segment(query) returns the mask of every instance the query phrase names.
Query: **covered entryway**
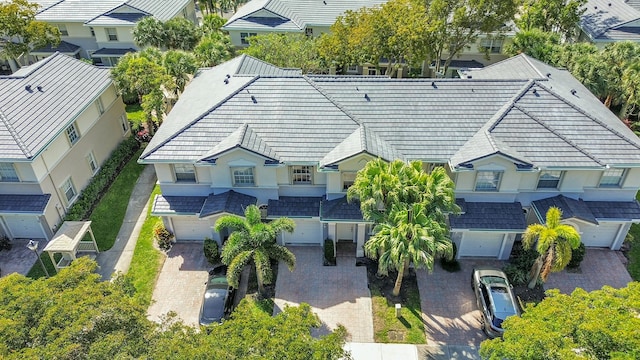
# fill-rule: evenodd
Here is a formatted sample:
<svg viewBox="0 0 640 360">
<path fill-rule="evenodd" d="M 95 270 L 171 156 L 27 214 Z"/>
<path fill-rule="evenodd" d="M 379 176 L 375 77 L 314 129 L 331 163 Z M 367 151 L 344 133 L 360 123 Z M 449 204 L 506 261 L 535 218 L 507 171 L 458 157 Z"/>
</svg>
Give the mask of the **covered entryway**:
<svg viewBox="0 0 640 360">
<path fill-rule="evenodd" d="M 296 224 L 295 229 L 293 233 L 281 233 L 282 240 L 285 245 L 321 245 L 322 231 L 320 222 L 316 219 L 293 219 Z"/>
<path fill-rule="evenodd" d="M 200 219 L 196 216 L 176 216 L 170 218 L 176 241 L 204 241 L 206 237 L 212 238 L 213 235 L 212 224 L 209 219 Z"/>
<path fill-rule="evenodd" d="M 40 222 L 40 216 L 36 215 L 14 215 L 12 216 L 3 216 L 4 222 L 12 238 L 47 238 L 47 237 Z"/>
<path fill-rule="evenodd" d="M 618 223 L 612 223 L 600 222 L 599 225 L 586 225 L 580 226 L 579 230 L 581 231 L 581 239 L 586 247 L 597 247 L 610 248 L 617 237 L 621 225 Z"/>
<path fill-rule="evenodd" d="M 458 257 L 483 257 L 500 258 L 500 254 L 505 237 L 504 233 L 489 232 L 473 231 L 464 233 L 458 247 Z"/>
</svg>

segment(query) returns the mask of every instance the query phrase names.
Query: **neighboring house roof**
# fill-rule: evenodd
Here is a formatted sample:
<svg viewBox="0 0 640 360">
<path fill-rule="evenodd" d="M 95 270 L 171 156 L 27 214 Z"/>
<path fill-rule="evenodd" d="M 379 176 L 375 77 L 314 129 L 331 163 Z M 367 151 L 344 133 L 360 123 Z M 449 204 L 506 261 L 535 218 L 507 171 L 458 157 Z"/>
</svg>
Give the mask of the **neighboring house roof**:
<svg viewBox="0 0 640 360">
<path fill-rule="evenodd" d="M 166 21 L 178 15 L 183 8 L 188 4 L 190 0 L 102 0 L 98 1 L 92 0 L 61 0 L 54 3 L 50 1 L 46 1 L 47 7 L 43 6 L 36 16 L 36 19 L 49 22 L 82 22 L 92 26 L 119 26 L 126 25 L 131 26 L 137 22 L 141 17 L 150 15 L 162 21 Z"/>
<path fill-rule="evenodd" d="M 348 10 L 357 10 L 364 7 L 371 7 L 385 3 L 387 0 L 356 0 L 348 1 L 328 0 L 324 1 L 320 0 L 252 0 L 240 8 L 227 22 L 222 28 L 226 30 L 280 31 L 302 31 L 306 28 L 315 26 L 328 27 L 332 25 L 338 17 Z"/>
<path fill-rule="evenodd" d="M 47 205 L 51 196 L 50 194 L 36 195 L 18 195 L 0 194 L 0 214 L 7 213 L 15 214 L 17 213 L 44 214 Z"/>
<path fill-rule="evenodd" d="M 522 210 L 522 205 L 518 202 L 507 203 L 491 202 L 465 202 L 465 212 L 461 214 L 449 216 L 450 225 L 452 229 L 486 230 L 521 231 L 527 228 L 526 222 L 524 214 Z"/>
<path fill-rule="evenodd" d="M 303 197 L 281 196 L 276 200 L 269 200 L 267 213 L 269 218 L 274 217 L 294 217 L 298 218 L 303 217 L 318 217 L 320 213 L 320 204 L 323 199 L 322 197 Z"/>
<path fill-rule="evenodd" d="M 201 218 L 223 213 L 227 213 L 236 215 L 243 216 L 246 208 L 251 205 L 256 205 L 257 201 L 256 197 L 251 196 L 239 193 L 232 190 L 219 194 L 210 194 L 206 199 L 199 213 Z"/>
<path fill-rule="evenodd" d="M 639 7 L 640 1 L 634 2 L 635 7 L 628 3 L 622 0 L 588 0 L 585 6 L 586 10 L 581 18 L 580 25 L 583 31 L 594 41 L 622 41 L 626 40 L 635 41 L 640 41 L 640 12 Z"/>
<path fill-rule="evenodd" d="M 136 50 L 132 48 L 100 48 L 92 53 L 91 56 L 94 57 L 115 56 L 117 57 L 125 55 L 127 53 L 132 52 L 136 52 Z"/>
<path fill-rule="evenodd" d="M 300 69 L 294 69 L 280 68 L 266 62 L 244 54 L 236 58 L 239 63 L 238 68 L 232 73 L 238 75 L 301 75 L 302 73 Z"/>
<path fill-rule="evenodd" d="M 344 197 L 332 200 L 322 200 L 320 207 L 320 221 L 355 221 L 362 222 L 363 218 L 359 201 L 355 200 L 348 202 L 346 196 Z"/>
<path fill-rule="evenodd" d="M 74 55 L 78 53 L 81 49 L 81 47 L 77 45 L 62 40 L 58 45 L 54 47 L 50 44 L 44 47 L 32 50 L 30 53 L 32 55 L 46 54 L 50 54 L 58 52 L 68 55 Z"/>
<path fill-rule="evenodd" d="M 640 221 L 640 204 L 636 201 L 584 201 L 580 199 L 577 200 L 561 195 L 555 197 L 533 201 L 532 206 L 539 220 L 544 223 L 548 209 L 553 206 L 559 208 L 562 212 L 562 219 L 569 219 L 574 218 L 597 225 L 599 220 L 615 220 Z"/>
<path fill-rule="evenodd" d="M 19 161 L 32 159 L 71 124 L 77 116 L 101 94 L 112 83 L 109 70 L 91 65 L 60 53 L 56 54 L 7 76 L 0 76 L 0 159 Z"/>
<path fill-rule="evenodd" d="M 474 160 L 496 154 L 511 158 L 519 167 L 566 168 L 599 168 L 640 164 L 640 139 L 565 70 L 559 70 L 522 54 L 482 69 L 464 71 L 462 79 L 392 79 L 384 77 L 315 76 L 236 74 L 242 62 L 249 59 L 240 57 L 218 66 L 198 72 L 141 156 L 142 162 L 172 161 L 196 163 L 202 159 L 213 162 L 222 151 L 240 145 L 240 129 L 251 129 L 251 141 L 244 141 L 242 147 L 283 163 L 309 163 L 329 166 L 362 152 L 386 159 L 420 160 L 437 163 L 451 162 L 453 167 L 467 167 Z"/>
</svg>

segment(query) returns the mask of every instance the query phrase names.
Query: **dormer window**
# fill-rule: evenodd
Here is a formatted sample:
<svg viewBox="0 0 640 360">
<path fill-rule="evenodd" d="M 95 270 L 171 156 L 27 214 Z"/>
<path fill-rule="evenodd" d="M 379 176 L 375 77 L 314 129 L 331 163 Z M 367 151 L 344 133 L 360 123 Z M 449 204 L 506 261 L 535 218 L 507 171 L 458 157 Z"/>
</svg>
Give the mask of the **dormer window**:
<svg viewBox="0 0 640 360">
<path fill-rule="evenodd" d="M 563 172 L 555 170 L 544 170 L 541 171 L 537 186 L 538 189 L 558 189 L 560 181 L 562 177 Z"/>
<path fill-rule="evenodd" d="M 255 186 L 254 171 L 254 167 L 232 167 L 232 172 L 233 186 Z"/>
<path fill-rule="evenodd" d="M 191 164 L 173 164 L 176 182 L 189 183 L 196 183 L 196 175 L 194 166 Z"/>
<path fill-rule="evenodd" d="M 477 173 L 476 180 L 475 191 L 498 191 L 500 184 L 503 172 L 501 171 L 478 171 Z"/>
<path fill-rule="evenodd" d="M 357 172 L 342 172 L 342 191 L 345 192 L 354 184 L 356 178 Z"/>
</svg>

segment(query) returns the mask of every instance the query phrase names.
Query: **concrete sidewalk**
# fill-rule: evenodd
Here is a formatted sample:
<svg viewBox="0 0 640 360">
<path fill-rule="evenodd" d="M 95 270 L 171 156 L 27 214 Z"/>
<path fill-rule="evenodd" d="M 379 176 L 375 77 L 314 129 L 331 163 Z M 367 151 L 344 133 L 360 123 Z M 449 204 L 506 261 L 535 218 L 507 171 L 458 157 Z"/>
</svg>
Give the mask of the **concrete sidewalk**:
<svg viewBox="0 0 640 360">
<path fill-rule="evenodd" d="M 113 273 L 118 272 L 127 272 L 129 268 L 137 240 L 142 226 L 146 218 L 149 197 L 156 182 L 156 174 L 153 166 L 147 165 L 142 172 L 135 185 L 131 195 L 122 225 L 120 229 L 113 247 L 106 251 L 99 253 L 96 259 L 99 266 L 98 272 L 102 277 L 103 280 L 110 280 Z"/>
<path fill-rule="evenodd" d="M 417 360 L 421 359 L 444 360 L 454 359 L 459 360 L 481 360 L 477 350 L 474 346 L 421 345 L 403 344 L 363 343 L 348 342 L 345 346 L 346 350 L 350 351 L 353 360 Z"/>
</svg>

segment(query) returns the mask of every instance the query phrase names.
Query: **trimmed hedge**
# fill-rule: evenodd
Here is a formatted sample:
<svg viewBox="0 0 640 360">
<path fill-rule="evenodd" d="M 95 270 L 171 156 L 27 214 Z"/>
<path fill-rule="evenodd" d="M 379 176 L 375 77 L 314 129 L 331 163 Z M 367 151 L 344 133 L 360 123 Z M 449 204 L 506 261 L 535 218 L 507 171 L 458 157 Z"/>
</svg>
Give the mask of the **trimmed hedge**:
<svg viewBox="0 0 640 360">
<path fill-rule="evenodd" d="M 131 158 L 131 156 L 140 148 L 140 144 L 132 135 L 130 137 L 122 141 L 118 146 L 102 164 L 100 169 L 81 193 L 75 203 L 69 209 L 64 219 L 66 221 L 81 221 L 89 219 L 91 213 L 106 191 L 113 182 L 121 170 Z"/>
<path fill-rule="evenodd" d="M 218 243 L 212 239 L 208 237 L 204 239 L 203 248 L 204 254 L 206 258 L 210 265 L 214 265 L 220 263 L 221 259 L 220 256 Z"/>
<path fill-rule="evenodd" d="M 325 239 L 324 244 L 324 258 L 323 265 L 326 266 L 336 266 L 336 261 L 334 244 L 333 240 L 329 239 Z"/>
</svg>

